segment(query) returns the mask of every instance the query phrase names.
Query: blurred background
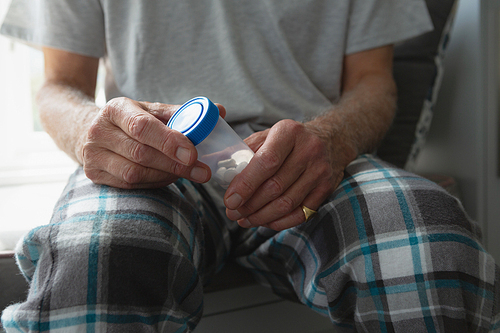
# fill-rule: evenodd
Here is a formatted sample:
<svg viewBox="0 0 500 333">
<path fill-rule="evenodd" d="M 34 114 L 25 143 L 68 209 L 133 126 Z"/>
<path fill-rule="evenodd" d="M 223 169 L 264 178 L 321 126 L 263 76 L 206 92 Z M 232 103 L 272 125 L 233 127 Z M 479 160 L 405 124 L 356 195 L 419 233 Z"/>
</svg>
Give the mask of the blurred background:
<svg viewBox="0 0 500 333">
<path fill-rule="evenodd" d="M 450 176 L 455 179 L 465 210 L 482 226 L 486 247 L 500 261 L 500 213 L 499 108 L 499 80 L 500 0 L 460 0 L 444 64 L 445 71 L 426 145 L 418 158 L 415 170 L 419 173 Z M 36 91 L 43 82 L 43 57 L 40 51 L 25 45 L 0 36 L 0 251 L 11 249 L 19 234 L 31 226 L 48 223 L 54 204 L 68 176 L 75 169 L 75 163 L 59 151 L 41 127 L 35 102 Z M 104 105 L 105 99 L 103 88 L 104 68 L 99 73 L 97 100 L 98 104 Z M 0 0 L 0 21 L 4 16 L 11 0 Z"/>
<path fill-rule="evenodd" d="M 418 158 L 414 171 L 424 174 L 443 175 L 453 178 L 456 182 L 460 198 L 468 214 L 479 223 L 483 231 L 484 243 L 489 252 L 500 262 L 500 80 L 500 0 L 460 0 L 444 64 L 444 75 L 433 117 L 431 129 L 424 147 Z M 58 149 L 41 127 L 35 102 L 36 91 L 43 82 L 43 57 L 40 51 L 0 36 L 0 258 L 3 251 L 11 251 L 21 234 L 35 226 L 49 223 L 52 209 L 70 173 L 74 171 L 76 164 Z M 101 68 L 96 102 L 104 106 L 105 100 L 102 84 L 104 74 Z M 2 21 L 10 1 L 0 0 L 0 21 Z M 9 281 L 0 274 L 0 285 L 7 286 Z M 0 300 L 7 287 L 0 287 Z M 13 260 L 9 258 L 8 267 L 13 268 Z M 6 268 L 0 260 L 0 273 Z M 266 307 L 265 313 L 271 313 L 275 310 Z M 210 326 L 216 323 L 206 320 L 206 325 Z M 218 301 L 209 299 L 207 303 Z"/>
</svg>

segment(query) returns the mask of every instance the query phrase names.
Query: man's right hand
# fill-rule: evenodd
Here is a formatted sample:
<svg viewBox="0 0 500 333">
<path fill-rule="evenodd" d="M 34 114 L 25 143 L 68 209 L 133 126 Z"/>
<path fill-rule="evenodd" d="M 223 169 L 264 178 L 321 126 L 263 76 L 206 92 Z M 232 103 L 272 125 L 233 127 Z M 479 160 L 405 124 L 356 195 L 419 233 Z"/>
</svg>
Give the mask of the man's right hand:
<svg viewBox="0 0 500 333">
<path fill-rule="evenodd" d="M 139 188 L 154 188 L 166 186 L 180 177 L 197 182 L 207 182 L 211 176 L 209 167 L 197 160 L 197 151 L 189 139 L 179 132 L 170 129 L 166 124 L 179 106 L 136 101 L 122 97 L 111 100 L 100 110 L 95 104 L 95 93 L 99 58 L 76 54 L 59 49 L 44 47 L 43 51 L 45 59 L 45 82 L 37 95 L 40 117 L 45 130 L 62 150 L 83 166 L 86 174 L 93 182 L 126 189 Z M 218 105 L 221 117 L 225 117 L 225 109 Z"/>
<path fill-rule="evenodd" d="M 126 98 L 117 98 L 108 102 L 100 111 L 93 121 L 85 136 L 78 158 L 82 163 L 86 176 L 95 183 L 128 189 L 135 188 L 150 188 L 166 186 L 181 177 L 200 183 L 208 181 L 211 175 L 209 167 L 197 160 L 197 153 L 196 149 L 189 139 L 179 132 L 169 128 L 166 124 L 179 106 L 136 101 Z M 225 110 L 219 106 L 221 113 L 225 115 Z"/>
</svg>

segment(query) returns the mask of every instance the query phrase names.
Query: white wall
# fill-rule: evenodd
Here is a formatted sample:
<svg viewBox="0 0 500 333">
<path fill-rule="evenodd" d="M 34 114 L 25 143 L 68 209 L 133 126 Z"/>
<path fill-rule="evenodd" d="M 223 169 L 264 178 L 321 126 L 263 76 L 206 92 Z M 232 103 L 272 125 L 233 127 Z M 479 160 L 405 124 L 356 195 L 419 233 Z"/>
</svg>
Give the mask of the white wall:
<svg viewBox="0 0 500 333">
<path fill-rule="evenodd" d="M 435 114 L 426 145 L 417 162 L 417 172 L 441 173 L 454 176 L 459 184 L 462 201 L 466 210 L 471 217 L 480 223 L 483 230 L 485 245 L 500 263 L 500 223 L 499 219 L 500 201 L 500 180 L 496 173 L 498 154 L 498 59 L 497 41 L 500 37 L 498 26 L 500 0 L 459 0 L 459 6 L 445 61 L 445 71 L 441 89 L 435 109 Z"/>
<path fill-rule="evenodd" d="M 475 145 L 477 138 L 477 109 L 480 102 L 480 53 L 479 2 L 475 0 L 461 0 L 459 5 L 445 59 L 445 70 L 442 84 L 434 111 L 434 116 L 431 129 L 424 149 L 419 157 L 417 164 L 417 171 L 440 173 L 452 175 L 458 180 L 464 205 L 471 216 L 477 217 L 477 206 L 476 202 L 477 190 L 477 178 L 478 166 L 476 162 L 478 158 Z"/>
</svg>

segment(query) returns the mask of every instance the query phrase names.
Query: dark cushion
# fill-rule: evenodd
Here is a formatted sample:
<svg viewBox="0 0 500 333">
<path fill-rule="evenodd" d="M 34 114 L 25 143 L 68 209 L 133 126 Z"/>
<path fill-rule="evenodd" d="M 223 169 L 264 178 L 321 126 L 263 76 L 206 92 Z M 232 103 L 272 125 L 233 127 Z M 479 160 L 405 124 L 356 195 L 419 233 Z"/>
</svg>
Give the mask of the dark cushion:
<svg viewBox="0 0 500 333">
<path fill-rule="evenodd" d="M 434 27 L 433 31 L 395 45 L 394 54 L 394 68 L 393 73 L 398 89 L 398 95 L 397 112 L 392 126 L 377 151 L 377 155 L 383 159 L 399 167 L 411 169 L 424 143 L 431 123 L 433 109 L 441 81 L 443 70 L 442 65 L 452 23 L 456 9 L 456 0 L 426 0 L 427 5 Z"/>
</svg>

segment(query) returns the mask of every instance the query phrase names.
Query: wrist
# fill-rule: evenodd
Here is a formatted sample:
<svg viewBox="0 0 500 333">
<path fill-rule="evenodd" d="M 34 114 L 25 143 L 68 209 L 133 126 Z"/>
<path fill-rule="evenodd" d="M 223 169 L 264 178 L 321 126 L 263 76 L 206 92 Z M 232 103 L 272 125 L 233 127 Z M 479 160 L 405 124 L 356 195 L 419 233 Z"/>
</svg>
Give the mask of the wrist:
<svg viewBox="0 0 500 333">
<path fill-rule="evenodd" d="M 85 158 L 84 157 L 85 147 L 89 141 L 89 134 L 94 123 L 96 122 L 100 109 L 94 105 L 84 111 L 87 111 L 85 115 L 83 113 L 79 115 L 80 119 L 75 120 L 80 125 L 74 127 L 75 133 L 73 144 L 73 155 L 76 162 L 83 166 Z"/>
<path fill-rule="evenodd" d="M 327 117 L 321 116 L 305 123 L 305 126 L 318 136 L 325 144 L 331 155 L 331 160 L 346 166 L 355 159 L 361 152 L 355 138 L 348 130 L 344 123 L 341 122 L 339 115 L 331 114 Z"/>
<path fill-rule="evenodd" d="M 78 140 L 76 141 L 74 149 L 74 156 L 77 163 L 83 166 L 84 164 L 84 148 L 85 144 L 87 141 L 87 134 L 85 134 L 80 136 Z"/>
</svg>

